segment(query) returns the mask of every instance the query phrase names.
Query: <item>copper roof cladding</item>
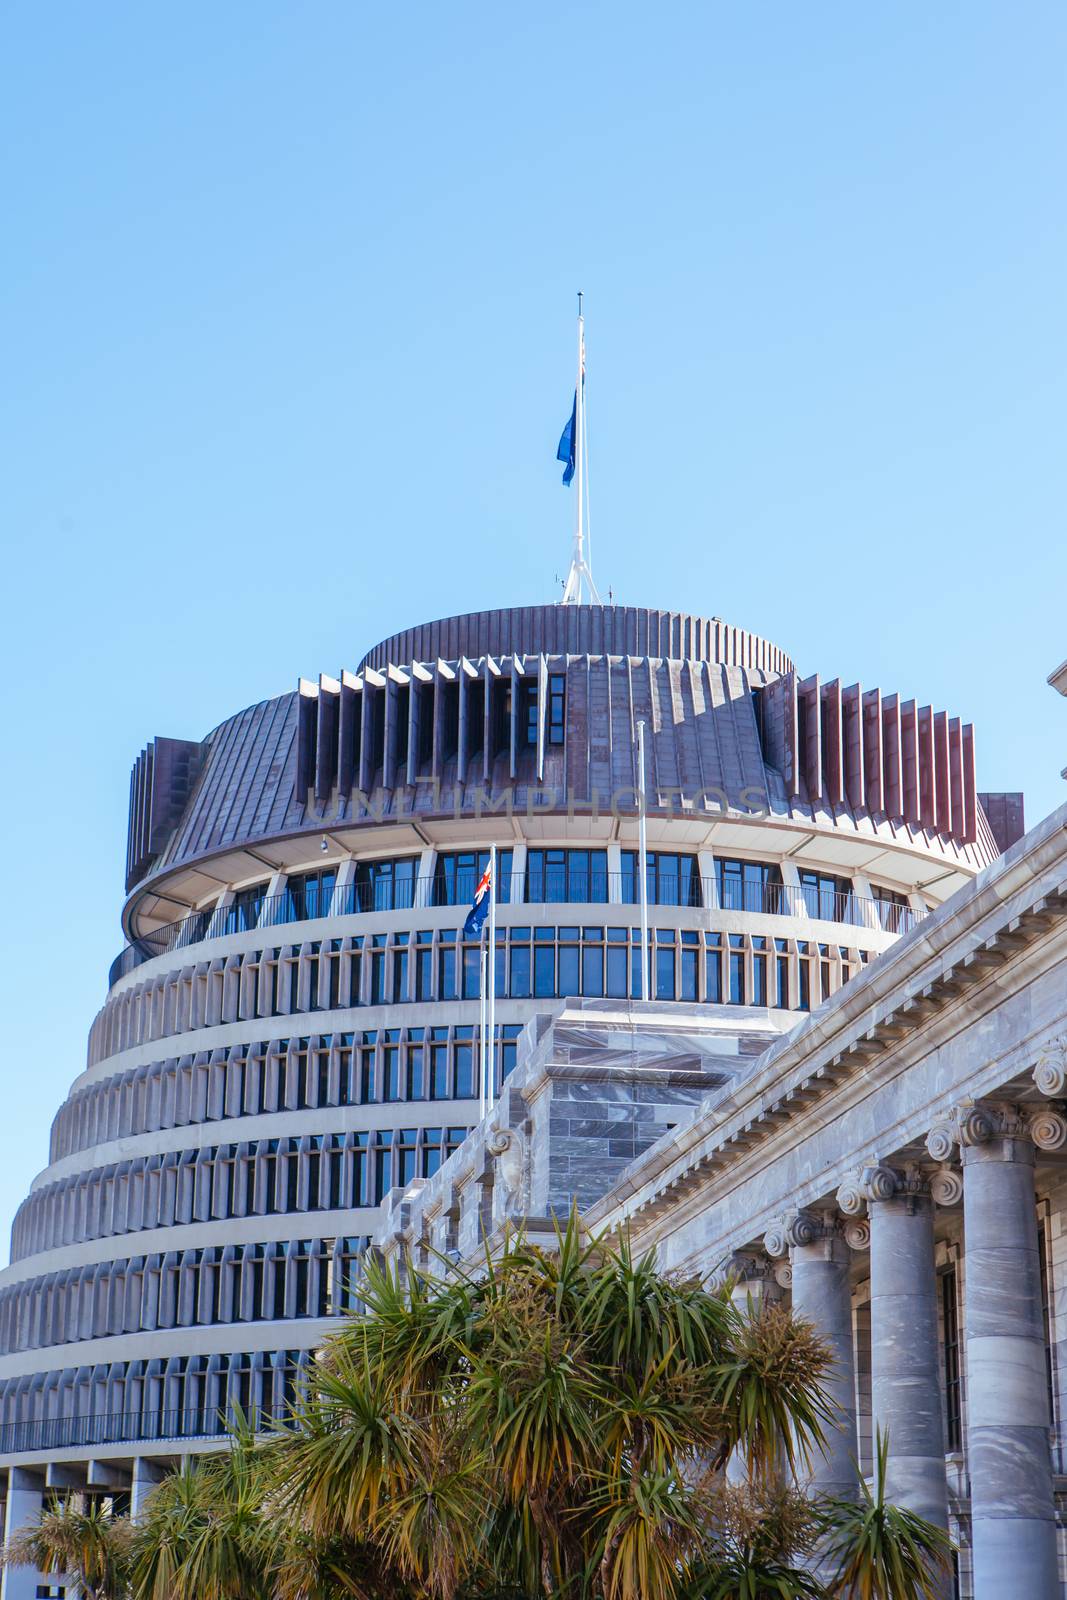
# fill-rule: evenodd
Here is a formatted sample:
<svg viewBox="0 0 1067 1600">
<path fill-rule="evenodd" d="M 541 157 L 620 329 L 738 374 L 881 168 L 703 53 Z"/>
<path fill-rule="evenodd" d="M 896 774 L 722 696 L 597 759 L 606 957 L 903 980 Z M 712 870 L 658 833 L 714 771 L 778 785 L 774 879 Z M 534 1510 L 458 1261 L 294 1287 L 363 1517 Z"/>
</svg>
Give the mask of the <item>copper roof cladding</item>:
<svg viewBox="0 0 1067 1600">
<path fill-rule="evenodd" d="M 415 662 L 452 661 L 502 655 L 608 655 L 711 662 L 758 669 L 777 677 L 794 669 L 791 659 L 773 643 L 717 619 L 639 607 L 552 604 L 509 608 L 458 615 L 418 625 L 387 638 L 367 652 L 358 670 Z"/>
<path fill-rule="evenodd" d="M 477 820 L 483 801 L 509 791 L 518 811 L 537 790 L 537 809 L 550 811 L 633 788 L 636 782 L 635 723 L 647 723 L 651 809 L 673 814 L 672 793 L 696 816 L 711 807 L 835 832 L 860 830 L 975 872 L 998 851 L 976 792 L 974 736 L 970 725 L 909 699 L 814 676 L 802 680 L 775 645 L 716 620 L 636 608 L 550 606 L 476 613 L 425 624 L 385 640 L 368 653 L 359 671 L 300 681 L 297 691 L 245 708 L 169 764 L 142 756 L 133 787 L 125 923 L 153 884 L 210 857 L 320 830 L 468 815 Z M 565 737 L 553 745 L 545 725 L 549 673 L 566 676 Z M 538 720 L 537 746 L 530 745 L 524 719 L 532 705 Z M 176 905 L 162 896 L 158 914 L 169 921 Z"/>
</svg>

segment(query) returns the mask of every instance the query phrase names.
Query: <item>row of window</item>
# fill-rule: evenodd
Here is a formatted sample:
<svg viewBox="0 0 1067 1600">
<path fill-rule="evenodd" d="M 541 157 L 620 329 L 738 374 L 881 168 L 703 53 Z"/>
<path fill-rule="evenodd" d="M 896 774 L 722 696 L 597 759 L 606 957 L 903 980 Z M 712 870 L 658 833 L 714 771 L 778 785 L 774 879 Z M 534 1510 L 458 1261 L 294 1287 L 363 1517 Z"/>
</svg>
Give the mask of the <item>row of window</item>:
<svg viewBox="0 0 1067 1600">
<path fill-rule="evenodd" d="M 469 904 L 489 860 L 489 850 L 441 853 L 430 878 L 419 878 L 417 855 L 356 863 L 354 880 L 339 887 L 336 866 L 289 876 L 281 893 L 268 897 L 268 881 L 240 888 L 227 906 L 205 908 L 181 922 L 147 936 L 138 952 L 143 959 L 220 935 L 282 925 L 328 916 Z M 695 854 L 653 851 L 647 857 L 647 896 L 650 904 L 697 907 L 715 905 L 727 910 L 800 916 L 906 931 L 913 919 L 905 895 L 875 886 L 870 902 L 855 899 L 849 878 L 801 868 L 798 885 L 784 885 L 778 865 L 716 856 L 714 879 L 701 879 Z M 640 897 L 639 859 L 636 851 L 621 852 L 621 871 L 609 875 L 606 849 L 530 848 L 519 898 L 527 903 L 637 903 Z M 497 852 L 497 899 L 509 904 L 513 897 L 513 850 L 503 849 Z"/>
<path fill-rule="evenodd" d="M 478 1097 L 476 1078 L 480 1034 L 471 1024 L 344 1032 L 252 1042 L 143 1065 L 78 1092 L 62 1106 L 52 1125 L 51 1161 L 92 1146 L 145 1132 L 273 1112 L 411 1100 L 466 1100 Z M 515 1065 L 519 1023 L 497 1026 L 494 1064 L 497 1089 Z"/>
<path fill-rule="evenodd" d="M 210 924 L 216 935 L 335 914 L 468 904 L 489 861 L 489 850 L 439 854 L 433 876 L 420 880 L 417 855 L 356 864 L 354 881 L 338 889 L 336 867 L 289 877 L 283 892 L 267 902 L 267 882 L 238 890 L 231 904 L 218 913 L 203 911 L 187 942 L 206 936 Z M 852 885 L 850 879 L 807 868 L 799 870 L 799 885 L 786 892 L 778 865 L 755 861 L 715 857 L 715 879 L 701 879 L 696 854 L 650 850 L 647 854 L 647 897 L 650 904 L 693 906 L 716 904 L 726 910 L 806 915 L 823 920 L 846 920 L 851 914 Z M 529 848 L 520 898 L 527 903 L 637 903 L 640 897 L 639 855 L 633 850 L 621 851 L 619 872 L 610 874 L 606 849 Z M 510 903 L 513 897 L 513 850 L 497 851 L 497 900 Z M 907 909 L 907 899 L 895 891 L 875 888 L 872 893 L 879 907 Z"/>
<path fill-rule="evenodd" d="M 370 1240 L 362 1236 L 212 1247 L 116 1260 L 54 1273 L 0 1292 L 0 1353 L 53 1346 L 95 1338 L 184 1326 L 332 1316 L 356 1309 L 358 1260 Z"/>
<path fill-rule="evenodd" d="M 12 1231 L 12 1260 L 62 1245 L 157 1228 L 254 1215 L 279 1215 L 376 1206 L 392 1186 L 431 1176 L 468 1135 L 467 1126 L 428 1126 L 260 1140 L 138 1157 L 76 1174 L 34 1191 L 20 1207 Z"/>
<path fill-rule="evenodd" d="M 261 1019 L 367 1006 L 479 999 L 480 990 L 480 945 L 460 942 L 457 931 L 447 929 L 359 935 L 290 947 L 243 952 L 164 975 L 117 996 L 100 1014 L 90 1036 L 90 1064 L 137 1045 L 225 1022 Z M 837 989 L 867 955 L 841 947 L 760 936 L 659 929 L 654 934 L 653 998 L 805 1008 Z M 638 930 L 624 926 L 515 926 L 498 928 L 494 964 L 495 993 L 499 998 L 622 997 L 640 994 Z M 810 972 L 825 969 L 825 981 L 813 982 Z M 765 958 L 773 951 L 778 959 L 773 974 Z"/>
<path fill-rule="evenodd" d="M 306 1381 L 312 1353 L 308 1348 L 205 1355 L 176 1355 L 166 1359 L 138 1360 L 26 1375 L 0 1384 L 0 1452 L 9 1453 L 128 1441 L 223 1435 L 240 1411 L 261 1427 L 286 1418 Z"/>
<path fill-rule="evenodd" d="M 359 1257 L 370 1239 L 347 1237 L 211 1247 L 109 1261 L 55 1273 L 0 1291 L 0 1353 L 54 1346 L 96 1338 L 178 1327 L 332 1316 L 357 1309 L 356 1285 Z"/>
</svg>

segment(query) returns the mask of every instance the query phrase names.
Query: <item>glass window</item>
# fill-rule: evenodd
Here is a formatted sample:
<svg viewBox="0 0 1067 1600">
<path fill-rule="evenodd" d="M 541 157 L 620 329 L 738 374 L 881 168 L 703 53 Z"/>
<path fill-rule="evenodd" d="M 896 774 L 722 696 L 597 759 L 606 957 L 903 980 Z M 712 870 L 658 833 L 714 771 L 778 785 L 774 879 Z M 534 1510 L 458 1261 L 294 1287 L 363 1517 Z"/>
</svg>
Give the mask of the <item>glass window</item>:
<svg viewBox="0 0 1067 1600">
<path fill-rule="evenodd" d="M 528 851 L 526 879 L 526 899 L 528 903 L 604 903 L 608 900 L 607 850 L 562 849 L 539 849 Z"/>
<path fill-rule="evenodd" d="M 430 1178 L 440 1167 L 442 1160 L 442 1129 L 438 1127 L 422 1129 L 422 1177 Z"/>
<path fill-rule="evenodd" d="M 895 933 L 904 933 L 912 926 L 911 909 L 907 896 L 897 891 L 872 884 L 871 889 L 876 917 L 883 930 Z"/>
<path fill-rule="evenodd" d="M 490 850 L 484 849 L 477 851 L 443 853 L 438 856 L 433 884 L 433 905 L 471 905 L 479 880 L 490 863 Z M 509 903 L 511 896 L 513 850 L 497 849 L 497 874 L 496 897 L 497 903 Z"/>
<path fill-rule="evenodd" d="M 582 965 L 581 992 L 583 996 L 599 997 L 604 995 L 604 945 L 585 942 L 582 948 Z"/>
<path fill-rule="evenodd" d="M 549 744 L 558 745 L 564 744 L 565 730 L 565 676 L 561 674 L 551 674 L 548 681 L 549 695 L 548 737 Z"/>
<path fill-rule="evenodd" d="M 384 1032 L 383 1057 L 383 1072 L 384 1098 L 386 1102 L 394 1102 L 401 1099 L 401 1090 L 399 1038 L 399 1030 L 389 1029 Z"/>
<path fill-rule="evenodd" d="M 780 869 L 775 865 L 765 863 L 715 857 L 716 882 L 720 906 L 725 910 L 737 910 L 761 913 L 779 913 L 782 909 Z"/>
<path fill-rule="evenodd" d="M 420 1002 L 429 1001 L 432 996 L 432 932 L 428 930 L 419 932 L 416 936 L 415 965 L 415 999 Z"/>
<path fill-rule="evenodd" d="M 537 943 L 534 949 L 534 994 L 538 997 L 552 997 L 556 996 L 555 973 L 555 948 L 553 944 Z"/>
<path fill-rule="evenodd" d="M 849 921 L 851 885 L 849 880 L 810 869 L 800 869 L 799 874 L 801 897 L 805 913 L 810 917 L 820 920 Z"/>
<path fill-rule="evenodd" d="M 450 1097 L 448 1070 L 448 1028 L 435 1027 L 431 1031 L 431 1094 L 433 1099 L 445 1099 Z"/>
<path fill-rule="evenodd" d="M 455 1029 L 455 1098 L 472 1098 L 475 1092 L 473 1028 L 466 1026 Z"/>
<path fill-rule="evenodd" d="M 455 934 L 449 931 L 442 932 L 439 950 L 438 1000 L 452 1000 L 457 998 L 457 986 Z"/>
<path fill-rule="evenodd" d="M 647 865 L 647 892 L 649 903 L 666 905 L 699 906 L 701 902 L 700 883 L 695 855 L 648 851 L 646 855 Z M 637 903 L 639 899 L 639 851 L 622 851 L 622 900 L 627 903 Z"/>
<path fill-rule="evenodd" d="M 531 993 L 531 955 L 529 943 L 519 944 L 515 943 L 513 934 L 513 941 L 510 946 L 510 994 L 512 998 L 528 998 Z"/>
<path fill-rule="evenodd" d="M 956 1270 L 954 1266 L 940 1274 L 942 1325 L 942 1350 L 945 1378 L 946 1422 L 946 1447 L 949 1452 L 958 1452 L 962 1446 L 961 1414 L 962 1383 Z"/>
<path fill-rule="evenodd" d="M 355 909 L 365 912 L 412 908 L 415 903 L 415 890 L 418 862 L 417 856 L 357 863 L 354 884 Z"/>
<path fill-rule="evenodd" d="M 331 867 L 314 872 L 292 875 L 287 878 L 285 888 L 285 900 L 288 912 L 287 920 L 299 921 L 328 915 L 334 888 L 336 884 L 336 869 Z"/>
<path fill-rule="evenodd" d="M 742 936 L 732 934 L 729 938 L 729 1003 L 739 1005 L 746 1004 L 745 983 L 745 960 Z"/>
<path fill-rule="evenodd" d="M 266 896 L 267 882 L 262 882 L 255 885 L 245 887 L 237 891 L 231 904 L 225 909 L 223 931 L 228 933 L 252 930 L 257 927 Z"/>
<path fill-rule="evenodd" d="M 423 1038 L 424 1029 L 408 1029 L 406 1085 L 406 1099 L 411 1100 L 418 1100 L 425 1097 L 425 1075 Z"/>
<path fill-rule="evenodd" d="M 656 995 L 657 1000 L 672 1000 L 676 999 L 675 984 L 675 952 L 671 946 L 656 945 L 655 952 Z"/>
<path fill-rule="evenodd" d="M 722 1004 L 722 956 L 721 935 L 709 933 L 705 935 L 705 1002 L 713 1004 Z"/>
</svg>

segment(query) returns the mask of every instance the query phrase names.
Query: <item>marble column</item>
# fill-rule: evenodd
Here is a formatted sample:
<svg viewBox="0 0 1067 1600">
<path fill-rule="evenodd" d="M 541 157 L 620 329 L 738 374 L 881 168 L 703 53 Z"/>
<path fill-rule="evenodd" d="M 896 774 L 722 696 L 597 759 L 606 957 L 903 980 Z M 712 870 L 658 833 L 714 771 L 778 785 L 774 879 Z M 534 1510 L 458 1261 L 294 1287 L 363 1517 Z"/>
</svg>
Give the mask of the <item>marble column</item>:
<svg viewBox="0 0 1067 1600">
<path fill-rule="evenodd" d="M 834 1211 L 800 1211 L 766 1236 L 765 1249 L 777 1255 L 789 1250 L 793 1312 L 811 1323 L 832 1354 L 833 1367 L 822 1385 L 837 1414 L 837 1424 L 825 1428 L 824 1451 L 814 1453 L 806 1486 L 814 1493 L 845 1497 L 854 1495 L 858 1488 L 855 1371 L 850 1282 L 850 1250 Z"/>
<path fill-rule="evenodd" d="M 837 1197 L 843 1209 L 854 1214 L 861 1195 L 866 1199 L 870 1230 L 872 1405 L 874 1426 L 887 1436 L 887 1498 L 948 1531 L 948 1501 L 938 1343 L 932 1201 L 924 1174 L 914 1165 L 899 1171 L 883 1164 L 864 1170 L 858 1186 L 844 1186 Z"/>
<path fill-rule="evenodd" d="M 730 1260 L 726 1275 L 730 1285 L 730 1299 L 740 1314 L 758 1316 L 765 1305 L 780 1303 L 783 1297 L 783 1288 L 788 1282 L 788 1266 L 784 1263 L 776 1263 L 756 1247 L 735 1252 Z M 730 1483 L 740 1485 L 748 1482 L 747 1464 L 741 1451 L 736 1449 L 731 1454 L 726 1467 L 726 1477 Z"/>
<path fill-rule="evenodd" d="M 12 1466 L 9 1473 L 4 1532 L 5 1543 L 21 1530 L 37 1521 L 42 1510 L 44 1483 L 43 1475 Z M 44 1578 L 34 1567 L 20 1567 L 0 1568 L 0 1597 L 4 1600 L 34 1600 L 39 1585 L 50 1584 L 53 1580 Z"/>
<path fill-rule="evenodd" d="M 1035 1140 L 1047 1148 L 1060 1148 L 1067 1140 L 1067 1123 L 1054 1111 L 1041 1110 L 1028 1122 L 1012 1107 L 978 1105 L 961 1112 L 957 1125 L 963 1155 L 968 1466 L 970 1475 L 975 1600 L 1005 1600 L 1006 1595 L 1025 1595 L 1028 1600 L 1057 1600 L 1060 1595 L 1050 1442 L 1045 1332 L 1041 1300 L 1034 1172 Z"/>
</svg>

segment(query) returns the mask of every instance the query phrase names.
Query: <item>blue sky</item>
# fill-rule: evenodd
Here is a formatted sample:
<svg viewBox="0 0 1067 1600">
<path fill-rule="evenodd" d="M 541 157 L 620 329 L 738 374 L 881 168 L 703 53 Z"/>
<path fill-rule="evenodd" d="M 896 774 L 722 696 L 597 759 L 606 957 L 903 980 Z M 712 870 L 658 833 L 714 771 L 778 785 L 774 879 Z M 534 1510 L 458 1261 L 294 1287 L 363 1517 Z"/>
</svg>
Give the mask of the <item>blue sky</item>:
<svg viewBox="0 0 1067 1600">
<path fill-rule="evenodd" d="M 129 763 L 153 734 L 199 737 L 225 716 L 306 676 L 354 665 L 371 641 L 407 623 L 460 610 L 552 599 L 568 558 L 571 503 L 552 460 L 572 390 L 575 289 L 587 293 L 593 558 L 598 581 L 621 601 L 712 612 L 775 639 L 807 670 L 921 697 L 977 723 L 980 785 L 1024 789 L 1032 821 L 1066 798 L 1067 712 L 1043 680 L 1067 654 L 1065 539 L 1067 9 L 1058 3 L 573 5 L 566 8 L 232 0 L 224 6 L 60 5 L 11 0 L 0 10 L 0 525 L 5 545 L 4 688 L 4 1116 L 0 1125 L 0 1232 L 46 1156 L 48 1124 L 83 1055 L 118 936 Z"/>
</svg>

